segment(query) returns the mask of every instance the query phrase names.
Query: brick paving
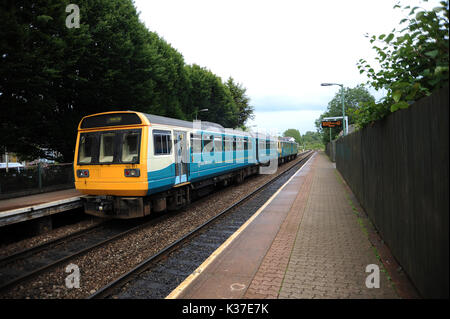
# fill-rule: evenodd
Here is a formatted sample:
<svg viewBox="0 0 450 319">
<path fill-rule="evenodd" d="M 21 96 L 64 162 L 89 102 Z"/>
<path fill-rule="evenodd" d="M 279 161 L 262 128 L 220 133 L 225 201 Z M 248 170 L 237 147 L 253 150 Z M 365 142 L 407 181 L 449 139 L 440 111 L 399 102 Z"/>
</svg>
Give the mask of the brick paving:
<svg viewBox="0 0 450 319">
<path fill-rule="evenodd" d="M 370 242 L 363 230 L 347 197 L 344 184 L 339 180 L 333 165 L 322 152 L 316 157 L 313 181 L 304 214 L 279 293 L 278 298 L 399 298 L 383 270 L 382 264 L 377 258 Z M 366 273 L 366 266 L 370 264 L 377 264 L 380 269 L 380 288 L 367 288 L 365 283 L 367 276 L 371 273 Z"/>
<path fill-rule="evenodd" d="M 270 248 L 263 260 L 257 272 L 243 297 L 244 298 L 260 299 L 265 298 L 277 298 L 287 265 L 288 265 L 290 254 L 297 235 L 298 227 L 300 223 L 311 187 L 314 168 L 312 164 L 312 169 L 307 172 L 304 181 L 301 185 L 296 198 L 290 210 Z"/>
<path fill-rule="evenodd" d="M 287 217 L 243 298 L 321 298 L 399 298 L 383 270 L 382 264 L 377 258 L 375 252 L 348 199 L 344 184 L 340 181 L 333 165 L 323 153 L 319 153 Z M 368 274 L 365 267 L 370 264 L 377 264 L 380 270 L 380 288 L 367 288 L 365 284 Z M 292 238 L 292 228 L 297 234 L 294 244 Z"/>
<path fill-rule="evenodd" d="M 179 298 L 249 298 L 253 299 L 270 298 L 292 299 L 315 298 L 359 298 L 400 298 L 384 271 L 383 265 L 376 255 L 376 250 L 369 241 L 370 227 L 357 211 L 359 206 L 331 162 L 323 152 L 318 152 L 305 167 L 277 196 L 247 228 L 202 272 L 200 276 L 183 291 Z M 366 272 L 366 267 L 372 263 L 380 268 L 380 288 L 366 288 L 366 279 L 371 273 Z"/>
</svg>

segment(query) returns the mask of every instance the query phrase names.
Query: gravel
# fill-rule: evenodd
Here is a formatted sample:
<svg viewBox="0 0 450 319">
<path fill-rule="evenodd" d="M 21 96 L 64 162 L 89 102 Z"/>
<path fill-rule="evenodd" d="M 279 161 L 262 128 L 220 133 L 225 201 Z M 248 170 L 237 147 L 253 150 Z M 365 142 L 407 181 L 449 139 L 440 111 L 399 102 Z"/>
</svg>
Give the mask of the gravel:
<svg viewBox="0 0 450 319">
<path fill-rule="evenodd" d="M 156 220 L 147 227 L 91 251 L 70 261 L 64 265 L 56 267 L 10 290 L 0 293 L 0 298 L 17 298 L 21 299 L 40 298 L 85 298 L 94 293 L 99 289 L 128 271 L 144 260 L 148 258 L 219 213 L 232 204 L 252 192 L 261 185 L 274 177 L 273 175 L 255 175 L 246 179 L 241 185 L 231 185 L 219 191 L 204 197 L 192 203 L 185 209 L 172 213 L 166 213 L 166 218 Z M 90 226 L 89 222 L 82 222 L 72 226 L 66 226 L 56 230 L 50 234 L 42 235 L 13 244 L 6 247 L 7 251 L 2 248 L 2 254 L 6 254 L 29 247 L 46 240 L 60 236 L 66 231 L 70 232 L 77 228 Z M 67 288 L 65 284 L 67 276 L 72 275 L 64 270 L 71 263 L 77 265 L 80 271 L 80 288 Z M 294 165 L 299 160 L 297 159 L 279 167 L 277 175 Z"/>
<path fill-rule="evenodd" d="M 99 224 L 103 222 L 103 220 L 96 217 L 92 217 L 77 223 L 59 227 L 43 234 L 28 238 L 12 243 L 5 245 L 0 245 L 0 258 L 4 257 L 35 246 L 54 240 L 65 237 L 66 236 Z"/>
</svg>

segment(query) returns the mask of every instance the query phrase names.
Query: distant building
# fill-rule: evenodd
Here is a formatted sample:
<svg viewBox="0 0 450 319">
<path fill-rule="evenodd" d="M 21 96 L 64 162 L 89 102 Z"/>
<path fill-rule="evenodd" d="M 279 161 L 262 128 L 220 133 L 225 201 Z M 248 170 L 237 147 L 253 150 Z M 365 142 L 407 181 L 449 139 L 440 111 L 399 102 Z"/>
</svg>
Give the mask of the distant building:
<svg viewBox="0 0 450 319">
<path fill-rule="evenodd" d="M 280 137 L 278 138 L 282 141 L 292 142 L 295 142 L 295 138 L 291 137 L 287 136 L 289 137 Z"/>
<path fill-rule="evenodd" d="M 14 162 L 8 162 L 8 164 L 5 162 L 0 162 L 0 169 L 8 167 L 9 168 L 13 168 L 24 167 L 24 165 L 20 163 Z"/>
<path fill-rule="evenodd" d="M 0 162 L 5 163 L 8 159 L 8 162 L 19 162 L 17 155 L 13 153 L 8 153 L 7 157 L 5 153 L 4 153 L 0 155 Z"/>
</svg>

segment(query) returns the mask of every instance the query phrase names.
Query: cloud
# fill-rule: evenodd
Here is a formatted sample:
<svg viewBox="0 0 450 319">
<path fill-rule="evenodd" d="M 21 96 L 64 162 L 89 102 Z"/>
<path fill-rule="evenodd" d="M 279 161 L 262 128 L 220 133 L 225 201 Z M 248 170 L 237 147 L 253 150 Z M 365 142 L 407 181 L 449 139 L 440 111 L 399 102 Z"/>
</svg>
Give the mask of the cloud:
<svg viewBox="0 0 450 319">
<path fill-rule="evenodd" d="M 326 104 L 316 102 L 312 102 L 308 103 L 298 98 L 293 97 L 277 96 L 266 96 L 264 97 L 259 97 L 251 99 L 250 104 L 255 107 L 255 112 L 268 112 L 301 111 L 326 111 Z"/>
<path fill-rule="evenodd" d="M 313 111 L 313 110 L 287 110 L 283 111 L 268 111 L 264 112 L 256 111 L 254 121 L 248 121 L 247 126 L 253 129 L 276 131 L 281 135 L 286 130 L 290 128 L 298 129 L 302 135 L 307 131 L 316 131 L 315 120 L 324 112 L 320 110 Z"/>
<path fill-rule="evenodd" d="M 374 66 L 376 53 L 365 33 L 378 35 L 399 27 L 399 22 L 407 13 L 392 8 L 399 0 L 362 1 L 358 0 L 337 1 L 333 0 L 315 1 L 281 0 L 233 0 L 221 1 L 199 0 L 173 0 L 169 1 L 153 0 L 135 0 L 141 19 L 149 29 L 158 33 L 183 55 L 186 63 L 194 63 L 207 68 L 225 80 L 230 76 L 247 88 L 247 94 L 255 108 L 256 117 L 268 125 L 279 123 L 281 129 L 285 128 L 285 122 L 295 125 L 300 122 L 303 126 L 295 126 L 302 131 L 315 129 L 314 120 L 325 110 L 329 102 L 340 89 L 336 87 L 320 87 L 321 82 L 341 83 L 347 87 L 353 87 L 367 81 L 367 77 L 359 72 L 356 66 L 359 59 L 364 58 Z M 415 0 L 410 0 L 410 6 L 417 4 L 424 7 L 436 5 L 437 0 L 429 4 Z M 297 122 L 292 122 L 289 116 L 297 116 Z M 373 92 L 378 100 L 383 94 Z"/>
</svg>

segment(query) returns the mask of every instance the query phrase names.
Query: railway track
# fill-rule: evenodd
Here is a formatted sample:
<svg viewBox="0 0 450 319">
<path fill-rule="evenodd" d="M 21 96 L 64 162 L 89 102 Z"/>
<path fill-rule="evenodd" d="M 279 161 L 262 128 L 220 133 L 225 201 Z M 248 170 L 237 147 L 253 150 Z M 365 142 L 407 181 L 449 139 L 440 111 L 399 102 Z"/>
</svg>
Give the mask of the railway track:
<svg viewBox="0 0 450 319">
<path fill-rule="evenodd" d="M 301 166 L 312 156 L 314 152 L 308 152 L 294 165 L 259 187 L 253 192 L 227 208 L 195 229 L 147 259 L 117 279 L 111 282 L 88 297 L 90 299 L 105 298 L 109 297 L 118 298 L 164 298 L 201 264 L 217 248 L 261 207 L 274 192 Z"/>
<path fill-rule="evenodd" d="M 49 269 L 69 260 L 86 253 L 95 248 L 99 247 L 146 226 L 150 223 L 155 221 L 154 219 L 143 223 L 140 221 L 128 221 L 124 223 L 123 221 L 112 220 L 99 224 L 60 238 L 18 252 L 0 259 L 0 293 L 5 290 L 13 287 L 30 278 L 38 275 L 44 271 Z"/>
<path fill-rule="evenodd" d="M 123 220 L 111 220 L 85 229 L 71 234 L 21 251 L 5 257 L 0 258 L 0 296 L 5 291 L 13 289 L 23 282 L 29 280 L 47 270 L 49 270 L 65 262 L 87 253 L 95 248 L 105 245 L 128 234 L 132 233 L 147 226 L 152 223 L 157 223 L 171 214 L 165 214 L 148 216 L 143 224 L 142 219 L 125 221 Z M 238 202 L 229 207 L 216 216 L 185 236 L 164 249 L 152 257 L 146 260 L 134 269 L 111 284 L 111 287 L 115 286 L 125 278 L 130 276 L 142 267 L 158 260 L 169 253 L 192 237 L 198 235 L 199 231 L 245 201 L 259 191 L 278 178 L 299 165 L 309 155 L 304 153 L 299 155 L 305 157 L 273 179 L 261 186 L 254 192 Z M 90 297 L 95 298 L 100 297 L 108 288 L 100 290 Z M 231 230 L 223 233 L 227 237 L 234 232 Z"/>
</svg>

